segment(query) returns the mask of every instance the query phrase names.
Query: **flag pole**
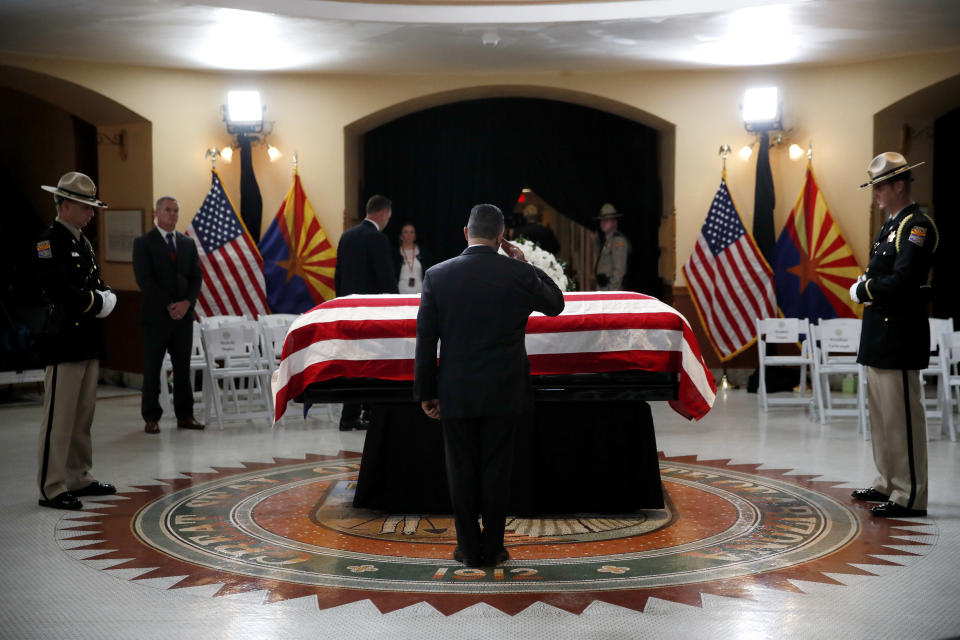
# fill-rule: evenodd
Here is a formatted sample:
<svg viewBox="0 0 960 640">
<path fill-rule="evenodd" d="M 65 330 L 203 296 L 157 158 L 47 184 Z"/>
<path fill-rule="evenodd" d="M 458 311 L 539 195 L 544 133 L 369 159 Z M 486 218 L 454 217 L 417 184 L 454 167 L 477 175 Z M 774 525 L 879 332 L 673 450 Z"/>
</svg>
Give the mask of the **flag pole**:
<svg viewBox="0 0 960 640">
<path fill-rule="evenodd" d="M 724 361 L 722 376 L 717 389 L 724 390 L 728 390 L 738 388 L 729 382 L 726 363 Z M 721 158 L 722 168 L 722 173 L 725 178 L 726 172 L 726 160 L 731 151 L 730 145 L 726 144 L 722 144 L 719 148 L 718 154 Z"/>
</svg>

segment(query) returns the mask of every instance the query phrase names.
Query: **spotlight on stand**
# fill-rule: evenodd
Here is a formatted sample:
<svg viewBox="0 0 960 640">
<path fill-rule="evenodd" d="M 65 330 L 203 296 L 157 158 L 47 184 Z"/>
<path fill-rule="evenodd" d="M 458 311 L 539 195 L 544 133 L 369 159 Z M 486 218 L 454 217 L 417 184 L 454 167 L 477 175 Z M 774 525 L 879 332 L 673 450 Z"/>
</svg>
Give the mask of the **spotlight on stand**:
<svg viewBox="0 0 960 640">
<path fill-rule="evenodd" d="M 776 130 L 782 130 L 782 120 L 781 105 L 777 87 L 749 88 L 744 94 L 741 110 L 745 128 L 748 132 L 755 133 Z"/>
<path fill-rule="evenodd" d="M 223 110 L 223 117 L 229 134 L 258 134 L 263 132 L 264 122 L 263 114 L 264 108 L 261 103 L 259 91 L 242 90 L 244 91 L 229 91 L 227 97 L 227 103 Z"/>
</svg>

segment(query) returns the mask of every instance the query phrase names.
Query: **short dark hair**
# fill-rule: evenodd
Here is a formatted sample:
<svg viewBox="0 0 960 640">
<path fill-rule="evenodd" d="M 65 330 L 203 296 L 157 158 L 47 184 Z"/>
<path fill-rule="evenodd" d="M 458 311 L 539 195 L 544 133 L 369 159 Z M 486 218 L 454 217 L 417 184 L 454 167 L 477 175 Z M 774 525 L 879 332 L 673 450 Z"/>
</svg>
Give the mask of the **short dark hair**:
<svg viewBox="0 0 960 640">
<path fill-rule="evenodd" d="M 168 200 L 178 202 L 178 200 L 172 196 L 166 195 L 160 197 L 155 204 L 155 209 L 160 209 L 164 201 Z"/>
<path fill-rule="evenodd" d="M 488 204 L 478 204 L 472 208 L 467 224 L 468 234 L 470 238 L 496 239 L 499 233 L 504 230 L 504 218 L 500 209 L 494 205 Z"/>
<path fill-rule="evenodd" d="M 903 182 L 905 187 L 905 191 L 911 191 L 911 184 L 914 180 L 911 169 L 891 177 L 887 181 L 892 185 L 896 182 Z"/>
<path fill-rule="evenodd" d="M 381 195 L 373 195 L 368 200 L 366 204 L 366 214 L 376 213 L 385 210 L 392 209 L 392 203 L 390 199 Z"/>
</svg>

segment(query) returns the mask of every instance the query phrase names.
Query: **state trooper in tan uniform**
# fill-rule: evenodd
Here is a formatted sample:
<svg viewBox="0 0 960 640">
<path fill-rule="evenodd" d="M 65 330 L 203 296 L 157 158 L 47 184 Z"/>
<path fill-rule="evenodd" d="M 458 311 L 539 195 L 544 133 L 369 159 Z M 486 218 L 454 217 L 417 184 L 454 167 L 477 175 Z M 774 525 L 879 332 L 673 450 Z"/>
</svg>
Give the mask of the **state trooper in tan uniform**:
<svg viewBox="0 0 960 640">
<path fill-rule="evenodd" d="M 598 291 L 614 291 L 623 289 L 623 281 L 627 271 L 628 259 L 631 248 L 630 240 L 617 229 L 618 225 L 618 220 L 623 214 L 616 211 L 610 203 L 603 205 L 600 211 L 600 215 L 596 217 L 604 234 L 603 244 L 598 247 L 599 252 L 595 272 Z"/>
<path fill-rule="evenodd" d="M 912 165 L 899 153 L 887 152 L 874 158 L 868 166 L 869 181 L 860 188 L 873 187 L 873 197 L 878 207 L 888 216 L 873 245 L 866 273 L 850 287 L 851 300 L 865 304 L 857 363 L 865 365 L 875 466 L 879 473 L 872 486 L 852 492 L 854 499 L 880 503 L 871 508 L 871 515 L 878 517 L 926 516 L 928 483 L 925 412 L 919 371 L 927 367 L 929 359 L 930 334 L 926 310 L 929 299 L 927 282 L 939 236 L 935 223 L 920 210 L 911 195 L 911 169 L 924 163 Z"/>
<path fill-rule="evenodd" d="M 111 313 L 116 303 L 116 296 L 103 281 L 93 248 L 81 231 L 93 218 L 96 210 L 108 206 L 96 198 L 96 186 L 87 175 L 72 171 L 63 176 L 56 187 L 41 186 L 45 190 L 53 193 L 57 213 L 56 220 L 36 239 L 36 267 L 39 281 L 53 309 L 41 349 L 47 366 L 45 372 L 43 418 L 40 436 L 39 469 L 40 506 L 73 510 L 83 508 L 79 496 L 116 494 L 114 485 L 99 482 L 91 475 L 92 459 L 91 425 L 93 421 L 100 359 L 106 355 L 102 319 Z"/>
</svg>

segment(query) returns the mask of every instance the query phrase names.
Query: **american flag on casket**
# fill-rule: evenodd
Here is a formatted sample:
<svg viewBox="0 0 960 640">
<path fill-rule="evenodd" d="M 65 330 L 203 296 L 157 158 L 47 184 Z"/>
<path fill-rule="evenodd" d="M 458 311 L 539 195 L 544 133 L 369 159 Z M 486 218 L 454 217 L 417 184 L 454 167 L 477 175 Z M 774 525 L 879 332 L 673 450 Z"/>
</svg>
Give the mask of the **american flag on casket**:
<svg viewBox="0 0 960 640">
<path fill-rule="evenodd" d="M 557 318 L 534 313 L 527 319 L 526 346 L 532 375 L 615 372 L 637 370 L 677 373 L 679 381 L 678 399 L 670 402 L 671 407 L 685 418 L 697 420 L 711 409 L 716 393 L 714 379 L 703 360 L 697 342 L 683 314 L 655 298 L 631 292 L 584 292 L 564 294 L 566 308 Z M 371 378 L 389 380 L 413 380 L 416 329 L 419 295 L 353 295 L 328 301 L 301 315 L 290 327 L 285 340 L 280 367 L 272 376 L 277 421 L 283 416 L 288 401 L 299 396 L 310 384 L 337 378 Z"/>
</svg>

